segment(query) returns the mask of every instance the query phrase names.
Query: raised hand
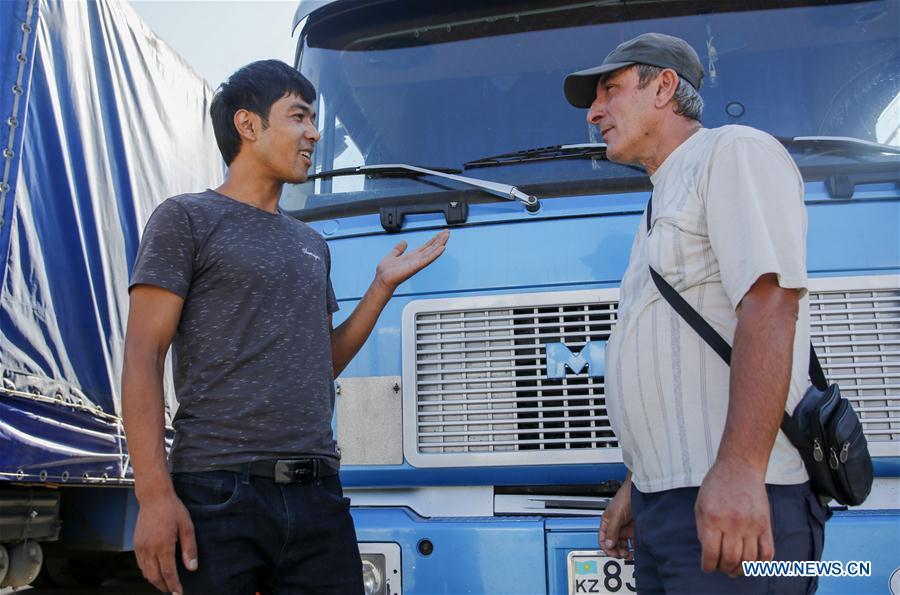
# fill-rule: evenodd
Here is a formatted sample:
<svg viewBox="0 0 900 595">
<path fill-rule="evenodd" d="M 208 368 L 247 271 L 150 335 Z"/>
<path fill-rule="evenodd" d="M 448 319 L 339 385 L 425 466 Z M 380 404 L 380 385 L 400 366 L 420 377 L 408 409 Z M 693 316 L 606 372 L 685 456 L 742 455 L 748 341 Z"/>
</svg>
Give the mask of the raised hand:
<svg viewBox="0 0 900 595">
<path fill-rule="evenodd" d="M 381 284 L 391 292 L 403 282 L 427 266 L 440 256 L 444 250 L 449 237 L 449 230 L 444 230 L 437 234 L 424 244 L 412 251 L 406 253 L 407 245 L 405 241 L 399 242 L 381 261 L 378 265 L 376 271 L 375 281 Z"/>
</svg>

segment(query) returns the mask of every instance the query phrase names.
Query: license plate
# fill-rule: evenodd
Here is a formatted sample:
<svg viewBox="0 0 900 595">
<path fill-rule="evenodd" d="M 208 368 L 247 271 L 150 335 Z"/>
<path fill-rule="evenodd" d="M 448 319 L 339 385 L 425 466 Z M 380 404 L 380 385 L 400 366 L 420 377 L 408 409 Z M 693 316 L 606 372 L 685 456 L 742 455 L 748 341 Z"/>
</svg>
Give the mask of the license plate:
<svg viewBox="0 0 900 595">
<path fill-rule="evenodd" d="M 624 594 L 636 592 L 633 574 L 633 561 L 613 558 L 606 556 L 599 550 L 570 551 L 567 557 L 568 589 L 569 595 L 592 594 Z"/>
</svg>

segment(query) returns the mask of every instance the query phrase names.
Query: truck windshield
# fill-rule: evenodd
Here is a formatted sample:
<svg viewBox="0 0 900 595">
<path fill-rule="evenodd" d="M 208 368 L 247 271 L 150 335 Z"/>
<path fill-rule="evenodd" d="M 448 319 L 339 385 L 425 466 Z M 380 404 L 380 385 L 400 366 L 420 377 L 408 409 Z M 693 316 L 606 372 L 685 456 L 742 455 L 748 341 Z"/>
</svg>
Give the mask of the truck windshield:
<svg viewBox="0 0 900 595">
<path fill-rule="evenodd" d="M 851 2 L 681 1 L 629 3 L 608 0 L 595 2 L 481 1 L 428 2 L 402 0 L 390 3 L 337 3 L 310 16 L 300 40 L 299 70 L 316 85 L 321 137 L 314 155 L 314 171 L 389 163 L 410 163 L 435 168 L 457 168 L 485 157 L 539 147 L 602 142 L 599 132 L 585 121 L 586 112 L 568 105 L 561 87 L 567 73 L 597 65 L 614 46 L 642 32 L 655 31 L 684 38 L 698 51 L 707 73 L 702 90 L 705 127 L 746 123 L 779 137 L 816 136 L 850 137 L 900 147 L 900 3 L 890 0 Z M 357 175 L 318 179 L 285 190 L 281 206 L 291 211 L 345 205 L 350 202 L 463 189 L 450 181 L 440 179 Z M 596 158 L 519 161 L 470 172 L 475 176 L 518 186 L 577 181 L 597 181 L 643 175 L 640 171 Z"/>
</svg>

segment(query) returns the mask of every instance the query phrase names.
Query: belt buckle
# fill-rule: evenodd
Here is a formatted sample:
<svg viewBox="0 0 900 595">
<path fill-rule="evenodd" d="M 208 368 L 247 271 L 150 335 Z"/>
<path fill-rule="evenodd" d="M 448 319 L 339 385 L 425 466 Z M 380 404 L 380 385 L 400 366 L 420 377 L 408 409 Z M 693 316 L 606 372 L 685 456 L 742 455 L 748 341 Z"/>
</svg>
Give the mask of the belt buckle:
<svg viewBox="0 0 900 595">
<path fill-rule="evenodd" d="M 308 483 L 315 479 L 317 475 L 318 461 L 315 459 L 298 459 L 294 460 L 276 460 L 274 468 L 274 481 L 279 484 Z"/>
</svg>

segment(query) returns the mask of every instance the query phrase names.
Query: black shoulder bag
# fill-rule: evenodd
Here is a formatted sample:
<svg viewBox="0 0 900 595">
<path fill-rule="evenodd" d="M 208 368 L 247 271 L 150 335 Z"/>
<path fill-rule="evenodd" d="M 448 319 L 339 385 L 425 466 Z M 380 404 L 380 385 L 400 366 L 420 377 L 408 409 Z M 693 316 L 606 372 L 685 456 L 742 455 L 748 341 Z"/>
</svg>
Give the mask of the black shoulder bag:
<svg viewBox="0 0 900 595">
<path fill-rule="evenodd" d="M 828 384 L 812 344 L 810 344 L 809 374 L 812 384 L 792 414 L 784 412 L 780 428 L 800 454 L 807 470 L 814 493 L 826 502 L 831 499 L 845 505 L 860 505 L 869 494 L 873 480 L 873 467 L 862 425 L 850 402 L 841 396 L 838 384 Z M 732 348 L 695 309 L 651 266 L 650 274 L 656 286 L 664 298 L 676 311 L 709 345 L 730 366 Z M 647 210 L 647 233 L 651 231 L 652 195 Z"/>
</svg>

